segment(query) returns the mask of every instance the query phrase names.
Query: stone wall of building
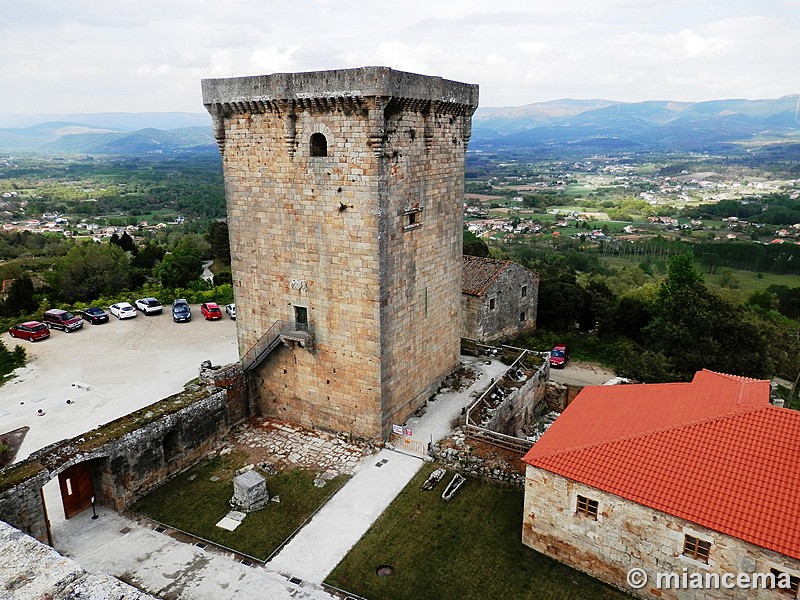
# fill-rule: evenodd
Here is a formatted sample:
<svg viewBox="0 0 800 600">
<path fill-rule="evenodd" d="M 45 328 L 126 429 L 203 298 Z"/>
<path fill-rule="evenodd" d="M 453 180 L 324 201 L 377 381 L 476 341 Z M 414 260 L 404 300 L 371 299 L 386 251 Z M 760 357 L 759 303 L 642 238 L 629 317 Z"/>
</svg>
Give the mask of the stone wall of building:
<svg viewBox="0 0 800 600">
<path fill-rule="evenodd" d="M 484 343 L 515 336 L 526 331 L 535 330 L 538 304 L 538 275 L 520 265 L 512 264 L 502 270 L 486 290 L 483 296 L 462 295 L 462 336 Z"/>
<path fill-rule="evenodd" d="M 122 511 L 151 489 L 175 474 L 197 463 L 227 435 L 231 426 L 225 389 L 215 388 L 184 391 L 78 437 L 53 444 L 34 453 L 28 458 L 0 472 L 0 479 L 13 473 L 31 472 L 30 476 L 0 489 L 0 519 L 43 542 L 48 542 L 46 518 L 41 491 L 46 483 L 71 466 L 86 462 L 90 469 L 96 503 Z"/>
<path fill-rule="evenodd" d="M 461 265 L 463 164 L 472 113 L 477 105 L 477 86 L 372 67 L 363 69 L 203 81 L 204 101 L 213 118 L 223 156 L 240 354 L 246 353 L 278 320 L 295 321 L 299 310 L 306 310 L 314 349 L 280 345 L 256 368 L 252 378 L 259 400 L 253 411 L 313 427 L 343 432 L 366 438 L 388 435 L 391 422 L 402 422 L 434 392 L 442 378 L 459 363 L 459 333 L 452 323 L 458 322 Z M 322 157 L 311 139 L 322 134 L 327 145 Z"/>
<path fill-rule="evenodd" d="M 526 474 L 522 542 L 536 550 L 642 598 L 659 598 L 671 600 L 738 599 L 772 599 L 784 597 L 779 591 L 762 589 L 656 589 L 657 573 L 673 572 L 681 576 L 686 568 L 689 573 L 717 573 L 721 578 L 724 573 L 769 573 L 772 568 L 800 577 L 800 561 L 579 483 L 529 465 Z M 711 543 L 708 565 L 681 554 L 686 534 Z M 578 494 L 599 502 L 597 520 L 575 513 Z M 648 583 L 640 590 L 633 590 L 626 582 L 627 572 L 633 568 L 643 568 L 648 576 Z"/>
</svg>

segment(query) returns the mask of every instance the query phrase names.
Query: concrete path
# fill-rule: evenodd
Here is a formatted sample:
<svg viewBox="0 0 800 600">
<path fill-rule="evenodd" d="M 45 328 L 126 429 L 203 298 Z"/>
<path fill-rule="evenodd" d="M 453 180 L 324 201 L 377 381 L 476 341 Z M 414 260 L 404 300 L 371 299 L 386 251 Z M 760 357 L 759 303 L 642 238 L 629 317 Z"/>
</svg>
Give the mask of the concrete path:
<svg viewBox="0 0 800 600">
<path fill-rule="evenodd" d="M 86 511 L 68 520 L 55 524 L 53 530 L 55 549 L 73 559 L 90 572 L 110 574 L 162 598 L 179 598 L 183 600 L 220 600 L 238 598 L 268 598 L 272 600 L 306 599 L 313 600 L 335 600 L 334 597 L 313 585 L 294 583 L 276 573 L 270 572 L 259 566 L 248 566 L 232 559 L 232 555 L 215 552 L 182 542 L 100 506 L 97 520 L 92 520 L 92 511 Z"/>
<path fill-rule="evenodd" d="M 365 459 L 356 473 L 291 541 L 266 565 L 267 569 L 315 583 L 321 583 L 358 541 L 396 496 L 414 476 L 423 464 L 423 459 L 385 449 L 377 454 Z"/>
<path fill-rule="evenodd" d="M 498 360 L 479 357 L 462 356 L 460 362 L 467 367 L 479 373 L 480 377 L 467 388 L 460 391 L 443 391 L 435 396 L 435 401 L 428 401 L 425 413 L 420 417 L 410 417 L 404 425 L 412 430 L 412 435 L 410 439 L 422 443 L 426 447 L 429 442 L 436 442 L 447 436 L 453 429 L 453 421 L 461 416 L 462 409 L 473 403 L 481 393 L 486 390 L 493 381 L 499 379 L 509 367 Z"/>
</svg>

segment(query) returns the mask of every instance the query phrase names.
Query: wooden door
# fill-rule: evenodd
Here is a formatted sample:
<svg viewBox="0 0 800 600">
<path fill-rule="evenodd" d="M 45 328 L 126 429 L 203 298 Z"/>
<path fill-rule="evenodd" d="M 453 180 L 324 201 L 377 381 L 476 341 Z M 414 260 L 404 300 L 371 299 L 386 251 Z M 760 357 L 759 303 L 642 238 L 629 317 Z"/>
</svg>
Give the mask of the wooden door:
<svg viewBox="0 0 800 600">
<path fill-rule="evenodd" d="M 59 475 L 59 483 L 65 515 L 67 519 L 91 507 L 92 503 L 92 498 L 94 494 L 90 467 L 88 462 L 83 462 L 68 468 Z"/>
</svg>

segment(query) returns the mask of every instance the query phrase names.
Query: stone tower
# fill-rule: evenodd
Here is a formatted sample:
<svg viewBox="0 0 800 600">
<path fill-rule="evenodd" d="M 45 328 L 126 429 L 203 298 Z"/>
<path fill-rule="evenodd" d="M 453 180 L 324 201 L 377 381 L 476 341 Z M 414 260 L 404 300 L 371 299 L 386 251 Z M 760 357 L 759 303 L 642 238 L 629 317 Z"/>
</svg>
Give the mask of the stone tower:
<svg viewBox="0 0 800 600">
<path fill-rule="evenodd" d="M 388 436 L 392 423 L 401 423 L 433 394 L 444 377 L 457 366 L 459 358 L 462 251 L 464 156 L 478 99 L 478 86 L 379 67 L 208 80 L 202 82 L 203 102 L 213 118 L 215 136 L 222 153 L 236 301 L 239 350 L 260 412 L 302 424 L 367 437 Z"/>
</svg>

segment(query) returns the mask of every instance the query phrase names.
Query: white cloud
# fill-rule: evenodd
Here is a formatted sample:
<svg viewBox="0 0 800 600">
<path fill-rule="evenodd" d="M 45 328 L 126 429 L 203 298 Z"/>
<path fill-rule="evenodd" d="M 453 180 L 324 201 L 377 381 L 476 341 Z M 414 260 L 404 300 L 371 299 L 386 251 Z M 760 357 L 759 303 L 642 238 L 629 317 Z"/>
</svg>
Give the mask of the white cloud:
<svg viewBox="0 0 800 600">
<path fill-rule="evenodd" d="M 382 65 L 480 84 L 483 106 L 514 105 L 563 97 L 596 98 L 629 101 L 655 98 L 693 100 L 726 97 L 767 97 L 799 92 L 800 0 L 787 0 L 765 3 L 760 0 L 599 0 L 505 0 L 488 5 L 484 0 L 411 0 L 395 3 L 343 0 L 263 1 L 256 4 L 238 1 L 188 0 L 121 2 L 26 0 L 5 6 L 0 28 L 0 78 L 4 92 L 0 96 L 0 112 L 32 112 L 124 110 L 202 110 L 198 79 L 273 72 Z"/>
</svg>

